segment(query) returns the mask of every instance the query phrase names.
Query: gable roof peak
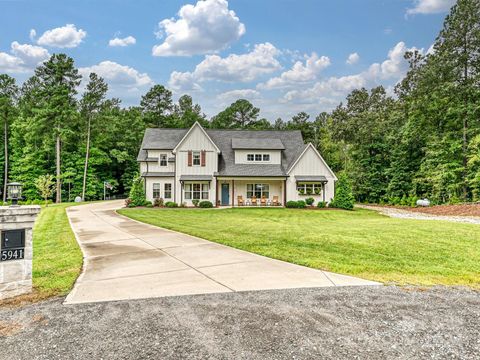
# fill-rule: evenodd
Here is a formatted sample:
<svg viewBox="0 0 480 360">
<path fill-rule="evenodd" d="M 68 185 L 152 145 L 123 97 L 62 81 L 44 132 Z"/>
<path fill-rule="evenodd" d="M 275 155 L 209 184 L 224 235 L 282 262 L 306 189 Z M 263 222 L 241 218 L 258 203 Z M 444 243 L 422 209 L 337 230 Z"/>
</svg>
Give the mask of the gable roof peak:
<svg viewBox="0 0 480 360">
<path fill-rule="evenodd" d="M 203 133 L 212 144 L 218 154 L 221 152 L 219 148 L 218 147 L 205 130 L 201 124 L 197 121 L 190 127 L 190 128 L 183 137 L 174 148 L 171 152 L 175 154 L 178 148 L 188 137 L 193 130 L 194 128 L 198 126 Z"/>
</svg>

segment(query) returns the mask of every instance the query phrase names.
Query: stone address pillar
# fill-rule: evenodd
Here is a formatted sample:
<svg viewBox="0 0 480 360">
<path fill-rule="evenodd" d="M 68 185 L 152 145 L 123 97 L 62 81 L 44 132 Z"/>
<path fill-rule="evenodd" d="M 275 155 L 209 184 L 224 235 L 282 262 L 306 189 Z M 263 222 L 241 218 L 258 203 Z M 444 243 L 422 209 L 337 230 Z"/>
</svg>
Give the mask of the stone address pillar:
<svg viewBox="0 0 480 360">
<path fill-rule="evenodd" d="M 0 206 L 0 299 L 4 299 L 31 292 L 32 290 L 32 258 L 33 254 L 32 237 L 32 231 L 35 219 L 40 211 L 40 206 L 35 205 L 33 206 L 20 206 L 14 207 L 4 206 Z"/>
</svg>

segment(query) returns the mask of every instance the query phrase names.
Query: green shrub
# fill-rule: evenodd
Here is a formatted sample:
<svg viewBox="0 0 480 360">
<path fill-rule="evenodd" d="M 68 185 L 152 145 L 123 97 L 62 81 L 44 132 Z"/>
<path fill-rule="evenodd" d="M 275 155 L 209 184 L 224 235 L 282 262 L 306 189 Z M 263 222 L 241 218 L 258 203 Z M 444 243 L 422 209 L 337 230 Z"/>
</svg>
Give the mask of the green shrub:
<svg viewBox="0 0 480 360">
<path fill-rule="evenodd" d="M 194 199 L 193 198 L 192 203 L 195 207 L 198 207 L 199 203 L 199 200 L 198 199 Z"/>
<path fill-rule="evenodd" d="M 298 200 L 300 201 L 297 201 L 297 208 L 305 208 L 306 206 L 306 201 L 302 200 Z"/>
<path fill-rule="evenodd" d="M 341 174 L 336 184 L 336 189 L 334 198 L 330 204 L 330 207 L 339 208 L 348 210 L 352 210 L 354 206 L 354 198 L 351 186 L 348 178 L 345 174 Z"/>
<path fill-rule="evenodd" d="M 164 206 L 164 202 L 163 198 L 156 198 L 154 201 L 154 206 L 157 207 L 162 207 Z"/>
<path fill-rule="evenodd" d="M 287 201 L 286 206 L 288 208 L 298 208 L 298 202 L 296 201 Z"/>
<path fill-rule="evenodd" d="M 175 202 L 169 201 L 165 203 L 165 206 L 169 208 L 177 208 L 178 206 L 179 205 Z"/>
<path fill-rule="evenodd" d="M 149 208 L 152 208 L 153 206 L 152 202 L 148 201 L 146 201 L 145 206 Z"/>
<path fill-rule="evenodd" d="M 326 208 L 327 203 L 324 201 L 319 201 L 317 205 L 318 208 Z"/>
<path fill-rule="evenodd" d="M 315 201 L 314 198 L 308 197 L 310 198 L 306 198 L 305 201 L 305 203 L 309 206 L 313 205 L 314 201 Z"/>
<path fill-rule="evenodd" d="M 133 203 L 129 203 L 127 206 L 128 208 L 132 208 L 136 207 Z"/>
<path fill-rule="evenodd" d="M 131 199 L 131 203 L 135 206 L 141 206 L 145 205 L 146 200 L 145 196 L 144 187 L 144 181 L 142 177 L 138 176 L 135 176 L 132 182 L 132 186 L 130 190 L 129 198 Z"/>
<path fill-rule="evenodd" d="M 213 206 L 212 202 L 208 201 L 202 201 L 199 203 L 199 207 L 202 208 L 213 208 Z"/>
</svg>

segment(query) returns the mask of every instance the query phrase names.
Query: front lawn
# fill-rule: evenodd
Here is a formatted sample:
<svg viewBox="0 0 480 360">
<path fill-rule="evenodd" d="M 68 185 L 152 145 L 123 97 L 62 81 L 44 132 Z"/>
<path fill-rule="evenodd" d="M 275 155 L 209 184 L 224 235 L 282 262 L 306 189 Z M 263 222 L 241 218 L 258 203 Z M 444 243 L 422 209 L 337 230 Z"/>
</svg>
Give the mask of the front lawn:
<svg viewBox="0 0 480 360">
<path fill-rule="evenodd" d="M 73 206 L 72 202 L 44 207 L 43 206 L 34 227 L 33 246 L 33 262 L 32 279 L 37 298 L 44 298 L 59 295 L 66 295 L 72 287 L 81 270 L 82 266 L 83 256 L 71 228 L 65 211 L 68 206 Z"/>
<path fill-rule="evenodd" d="M 480 289 L 480 226 L 440 221 L 393 219 L 368 210 L 343 211 L 337 210 L 326 210 L 322 211 L 272 208 L 242 209 L 121 209 L 119 213 L 140 221 L 178 231 L 262 255 L 311 267 L 356 276 L 389 284 L 441 285 L 464 285 Z"/>
</svg>

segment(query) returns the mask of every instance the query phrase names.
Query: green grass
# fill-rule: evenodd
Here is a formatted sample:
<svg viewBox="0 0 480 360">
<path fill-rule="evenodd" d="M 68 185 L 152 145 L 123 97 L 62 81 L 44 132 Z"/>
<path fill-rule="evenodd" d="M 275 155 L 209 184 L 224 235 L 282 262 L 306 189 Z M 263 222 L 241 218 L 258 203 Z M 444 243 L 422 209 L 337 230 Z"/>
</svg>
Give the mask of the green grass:
<svg viewBox="0 0 480 360">
<path fill-rule="evenodd" d="M 32 271 L 33 285 L 39 298 L 43 298 L 54 296 L 66 295 L 70 290 L 81 271 L 83 258 L 82 253 L 71 229 L 65 210 L 68 206 L 72 206 L 72 203 L 65 203 L 43 207 L 37 220 L 34 227 L 33 238 L 33 267 Z"/>
<path fill-rule="evenodd" d="M 158 209 L 123 209 L 118 212 L 140 221 L 193 235 L 230 246 L 278 259 L 315 268 L 356 276 L 389 284 L 407 285 L 463 285 L 480 289 L 480 226 L 442 221 L 426 221 L 389 218 L 372 211 L 364 210 L 347 211 L 329 210 L 268 209 L 219 209 L 203 210 L 181 209 L 168 210 Z"/>
</svg>

